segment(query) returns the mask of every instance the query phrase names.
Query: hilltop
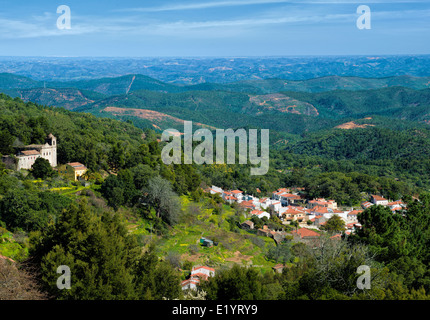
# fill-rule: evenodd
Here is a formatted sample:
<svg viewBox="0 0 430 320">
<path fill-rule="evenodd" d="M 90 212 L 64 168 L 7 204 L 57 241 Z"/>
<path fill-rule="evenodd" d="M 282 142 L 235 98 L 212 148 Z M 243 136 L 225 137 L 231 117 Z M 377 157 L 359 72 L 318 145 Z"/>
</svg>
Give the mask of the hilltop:
<svg viewBox="0 0 430 320">
<path fill-rule="evenodd" d="M 352 120 L 377 115 L 391 119 L 402 119 L 402 125 L 408 126 L 410 122 L 426 124 L 430 122 L 428 110 L 430 103 L 429 79 L 406 76 L 401 76 L 377 79 L 331 76 L 306 80 L 293 81 L 276 79 L 252 80 L 222 84 L 208 83 L 197 85 L 169 84 L 146 76 L 133 74 L 119 77 L 63 82 L 44 82 L 10 74 L 0 74 L 0 90 L 15 97 L 41 104 L 54 106 L 132 122 L 142 129 L 151 128 L 161 131 L 168 128 L 180 129 L 179 124 L 184 120 L 190 120 L 208 127 L 266 127 L 279 133 L 300 134 L 335 127 Z M 390 126 L 389 120 L 377 125 Z"/>
</svg>

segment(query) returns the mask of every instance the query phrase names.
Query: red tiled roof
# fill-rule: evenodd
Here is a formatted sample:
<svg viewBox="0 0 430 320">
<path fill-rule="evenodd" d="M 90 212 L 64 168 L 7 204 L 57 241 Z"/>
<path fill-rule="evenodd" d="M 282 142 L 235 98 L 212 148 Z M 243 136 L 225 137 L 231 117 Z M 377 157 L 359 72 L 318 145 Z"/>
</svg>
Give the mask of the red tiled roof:
<svg viewBox="0 0 430 320">
<path fill-rule="evenodd" d="M 21 151 L 21 153 L 27 156 L 32 155 L 40 155 L 40 153 L 36 150 L 23 150 L 25 151 Z"/>
<path fill-rule="evenodd" d="M 239 206 L 247 208 L 255 208 L 255 206 L 252 201 L 253 200 L 249 200 L 247 201 L 242 201 L 239 205 Z"/>
<path fill-rule="evenodd" d="M 296 199 L 300 199 L 300 196 L 292 194 L 286 193 L 284 194 L 282 194 L 281 197 L 288 198 Z"/>
<path fill-rule="evenodd" d="M 388 203 L 388 206 L 399 205 L 403 205 L 405 204 L 401 201 L 403 200 L 398 200 L 396 201 L 395 201 Z"/>
<path fill-rule="evenodd" d="M 195 271 L 201 269 L 205 269 L 209 271 L 215 272 L 215 269 L 210 267 L 204 266 L 201 266 L 197 267 L 193 267 L 193 269 L 191 270 Z"/>
<path fill-rule="evenodd" d="M 311 210 L 312 212 L 321 213 L 329 213 L 329 212 L 327 207 L 322 207 L 318 206 Z"/>
<path fill-rule="evenodd" d="M 357 215 L 359 213 L 363 212 L 363 210 L 354 210 L 350 212 L 346 215 Z"/>
<path fill-rule="evenodd" d="M 233 196 L 226 196 L 225 199 L 228 200 L 237 200 L 237 198 Z"/>
<path fill-rule="evenodd" d="M 86 166 L 81 163 L 77 162 L 71 162 L 73 163 L 68 163 L 66 164 L 76 169 L 86 169 Z"/>
<path fill-rule="evenodd" d="M 297 233 L 301 238 L 308 237 L 320 236 L 320 234 L 316 232 L 306 228 L 301 228 L 296 231 L 292 231 L 292 233 Z"/>
<path fill-rule="evenodd" d="M 258 210 L 255 210 L 251 211 L 251 214 L 255 215 L 259 215 L 265 212 L 265 211 Z"/>
<path fill-rule="evenodd" d="M 183 287 L 188 284 L 190 283 L 193 284 L 197 285 L 201 282 L 200 281 L 199 279 L 189 279 L 185 280 L 181 282 L 181 286 Z"/>
<path fill-rule="evenodd" d="M 243 191 L 238 190 L 234 190 L 232 191 L 231 192 L 231 193 L 238 194 L 243 193 Z"/>
<path fill-rule="evenodd" d="M 381 201 L 388 200 L 378 195 L 372 195 L 372 198 L 377 201 Z"/>
</svg>

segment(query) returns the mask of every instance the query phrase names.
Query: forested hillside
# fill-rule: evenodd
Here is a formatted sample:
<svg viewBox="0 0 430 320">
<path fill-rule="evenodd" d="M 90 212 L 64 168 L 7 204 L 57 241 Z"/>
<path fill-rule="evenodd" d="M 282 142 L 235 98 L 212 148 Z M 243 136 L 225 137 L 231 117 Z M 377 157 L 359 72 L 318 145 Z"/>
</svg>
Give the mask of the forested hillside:
<svg viewBox="0 0 430 320">
<path fill-rule="evenodd" d="M 25 278 L 29 287 L 25 291 L 29 299 L 170 299 L 185 298 L 179 284 L 187 277 L 194 263 L 206 264 L 218 268 L 216 276 L 201 285 L 208 299 L 425 299 L 430 291 L 428 263 L 429 200 L 424 193 L 428 188 L 429 132 L 423 129 L 393 131 L 389 129 L 370 127 L 351 130 L 337 129 L 295 136 L 290 142 L 271 150 L 270 170 L 265 176 L 249 176 L 249 165 L 165 165 L 160 158 L 162 144 L 153 130 L 142 130 L 129 123 L 27 102 L 1 94 L 0 99 L 0 153 L 4 155 L 14 154 L 14 147 L 26 144 L 43 142 L 48 133 L 54 133 L 58 140 L 58 163 L 80 161 L 90 169 L 86 174 L 87 184 L 69 181 L 54 170 L 37 172 L 35 168 L 18 172 L 0 167 L 0 254 L 26 264 L 16 267 L 0 259 L 2 270 L 14 275 L 10 280 Z M 353 237 L 332 241 L 327 233 L 320 236 L 326 250 L 310 250 L 308 246 L 288 240 L 277 246 L 272 239 L 242 230 L 240 226 L 245 219 L 242 208 L 224 203 L 219 196 L 206 194 L 201 190 L 213 184 L 228 189 L 238 189 L 267 196 L 280 187 L 303 187 L 307 198 L 325 197 L 334 199 L 342 206 L 358 206 L 366 193 L 382 193 L 391 199 L 403 198 L 408 206 L 408 214 L 393 216 L 389 209 L 376 207 L 365 211 L 358 217 L 364 228 Z M 355 271 L 362 263 L 371 266 L 374 277 L 371 290 L 357 292 Z M 57 265 L 66 265 L 71 268 L 74 280 L 72 290 L 57 290 Z M 270 221 L 252 218 L 260 228 L 266 223 L 272 228 L 283 228 L 290 232 L 295 228 L 273 217 Z M 211 248 L 200 247 L 196 244 L 203 234 L 217 240 L 218 246 Z M 280 263 L 288 265 L 283 273 L 273 273 L 271 267 Z M 9 298 L 15 298 L 18 291 L 6 291 Z M 417 196 L 421 202 L 412 199 L 412 195 Z M 249 268 L 249 262 L 258 267 Z M 422 153 L 413 152 L 421 147 Z"/>
</svg>

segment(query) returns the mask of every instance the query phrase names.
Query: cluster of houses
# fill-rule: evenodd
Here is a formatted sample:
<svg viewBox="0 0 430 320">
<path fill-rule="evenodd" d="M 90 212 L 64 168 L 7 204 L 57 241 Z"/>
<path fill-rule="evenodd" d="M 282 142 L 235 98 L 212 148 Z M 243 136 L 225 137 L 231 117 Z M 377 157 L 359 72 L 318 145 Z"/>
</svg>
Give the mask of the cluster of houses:
<svg viewBox="0 0 430 320">
<path fill-rule="evenodd" d="M 212 194 L 219 194 L 225 202 L 231 204 L 235 202 L 248 212 L 249 216 L 255 216 L 261 219 L 265 218 L 269 219 L 275 214 L 284 224 L 288 224 L 292 221 L 297 221 L 299 226 L 291 232 L 287 233 L 283 230 L 272 230 L 266 225 L 257 230 L 257 235 L 271 237 L 278 243 L 283 240 L 286 236 L 290 236 L 293 241 L 306 243 L 310 245 L 317 245 L 318 241 L 321 237 L 321 233 L 316 231 L 322 226 L 334 215 L 338 215 L 345 223 L 346 229 L 344 234 L 350 234 L 361 227 L 356 216 L 365 209 L 373 205 L 381 205 L 389 207 L 394 213 L 399 210 L 407 209 L 405 205 L 401 200 L 391 202 L 379 195 L 371 195 L 370 200 L 362 203 L 362 209 L 358 209 L 342 210 L 338 208 L 336 201 L 320 198 L 307 201 L 301 192 L 303 189 L 298 188 L 293 190 L 286 188 L 282 188 L 272 192 L 272 198 L 260 198 L 245 194 L 240 190 L 233 190 L 225 191 L 218 187 L 213 186 L 206 191 Z M 182 281 L 181 285 L 183 290 L 189 289 L 196 290 L 198 285 L 202 280 L 206 280 L 211 276 L 215 275 L 215 270 L 209 267 L 202 266 L 193 268 L 189 279 Z M 244 229 L 254 229 L 254 222 L 247 220 L 240 225 Z M 276 272 L 282 272 L 286 265 L 281 264 L 276 264 L 272 269 Z M 331 239 L 341 239 L 341 233 L 332 236 Z"/>
<path fill-rule="evenodd" d="M 394 214 L 397 210 L 398 211 L 406 209 L 406 205 L 400 200 L 390 202 L 390 201 L 381 196 L 377 195 L 371 195 L 370 200 L 371 201 L 366 201 L 361 203 L 362 208 L 365 209 L 369 208 L 371 206 L 376 205 L 380 205 L 388 207 Z"/>
<path fill-rule="evenodd" d="M 212 194 L 219 194 L 224 201 L 229 204 L 236 203 L 248 212 L 250 217 L 255 216 L 261 219 L 265 217 L 269 219 L 273 216 L 277 216 L 284 224 L 288 224 L 292 221 L 297 221 L 298 225 L 310 229 L 317 229 L 324 225 L 333 215 L 338 215 L 345 223 L 346 228 L 345 233 L 350 234 L 354 232 L 361 226 L 357 218 L 358 214 L 371 205 L 382 205 L 387 206 L 394 212 L 405 208 L 404 203 L 400 200 L 390 202 L 386 199 L 377 195 L 371 195 L 370 202 L 362 202 L 362 209 L 356 209 L 350 208 L 346 210 L 339 209 L 335 200 L 320 198 L 307 200 L 303 192 L 303 188 L 281 188 L 272 192 L 272 196 L 260 198 L 246 194 L 240 190 L 233 190 L 225 191 L 221 188 L 213 186 L 206 191 Z M 264 229 L 259 229 L 257 233 L 264 235 L 270 236 L 276 240 L 280 237 L 281 231 L 276 231 Z M 254 229 L 252 221 L 248 220 L 241 224 L 243 228 Z"/>
<path fill-rule="evenodd" d="M 61 175 L 75 181 L 82 179 L 87 170 L 86 166 L 78 162 L 74 162 L 63 164 L 57 167 L 57 141 L 55 136 L 51 133 L 46 138 L 44 144 L 34 144 L 17 147 L 18 151 L 13 157 L 8 155 L 2 156 L 2 160 L 5 164 L 7 168 L 18 171 L 22 169 L 30 170 L 38 158 L 42 158 L 48 160 L 51 166 Z"/>
</svg>

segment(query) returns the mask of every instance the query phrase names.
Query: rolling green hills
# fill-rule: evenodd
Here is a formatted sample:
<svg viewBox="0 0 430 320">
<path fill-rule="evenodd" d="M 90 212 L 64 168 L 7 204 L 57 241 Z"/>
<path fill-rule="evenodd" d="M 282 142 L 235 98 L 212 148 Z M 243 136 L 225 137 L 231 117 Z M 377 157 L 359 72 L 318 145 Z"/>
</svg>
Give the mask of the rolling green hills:
<svg viewBox="0 0 430 320">
<path fill-rule="evenodd" d="M 24 100 L 93 114 L 99 117 L 108 117 L 132 122 L 140 128 L 151 128 L 159 131 L 169 128 L 181 129 L 184 120 L 191 120 L 201 127 L 218 128 L 233 128 L 244 127 L 267 128 L 282 134 L 298 135 L 336 127 L 345 128 L 355 128 L 359 125 L 403 129 L 430 123 L 430 79 L 425 77 L 399 76 L 375 79 L 367 78 L 331 76 L 297 81 L 276 79 L 250 80 L 223 84 L 217 83 L 207 83 L 195 85 L 184 85 L 170 84 L 142 75 L 132 74 L 119 77 L 65 82 L 42 82 L 6 73 L 0 75 L 0 91 Z"/>
</svg>

